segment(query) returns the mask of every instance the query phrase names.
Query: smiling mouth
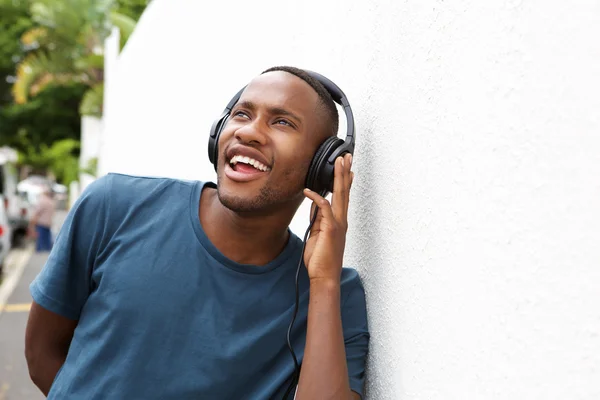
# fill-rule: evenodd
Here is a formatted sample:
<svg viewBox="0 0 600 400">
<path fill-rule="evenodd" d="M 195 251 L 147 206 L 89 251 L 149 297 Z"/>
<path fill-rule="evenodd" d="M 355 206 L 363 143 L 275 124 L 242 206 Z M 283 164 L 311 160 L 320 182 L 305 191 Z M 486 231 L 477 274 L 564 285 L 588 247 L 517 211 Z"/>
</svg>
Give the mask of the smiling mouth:
<svg viewBox="0 0 600 400">
<path fill-rule="evenodd" d="M 246 156 L 236 155 L 230 159 L 229 164 L 234 171 L 238 172 L 249 173 L 263 172 L 267 172 L 271 169 L 262 163 L 252 158 Z"/>
<path fill-rule="evenodd" d="M 225 175 L 232 181 L 240 183 L 254 181 L 260 179 L 268 174 L 271 170 L 271 168 L 260 162 L 247 156 L 235 155 L 225 165 Z"/>
</svg>

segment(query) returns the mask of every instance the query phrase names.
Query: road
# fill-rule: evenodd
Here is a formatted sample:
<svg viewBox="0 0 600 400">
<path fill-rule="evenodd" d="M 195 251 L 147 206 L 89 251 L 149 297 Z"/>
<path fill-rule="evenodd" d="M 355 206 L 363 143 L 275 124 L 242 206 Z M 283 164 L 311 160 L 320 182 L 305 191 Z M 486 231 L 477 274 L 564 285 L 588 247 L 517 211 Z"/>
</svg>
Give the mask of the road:
<svg viewBox="0 0 600 400">
<path fill-rule="evenodd" d="M 47 254 L 33 254 L 26 266 L 21 277 L 7 302 L 4 310 L 0 315 L 0 400 L 33 400 L 45 398 L 30 380 L 24 356 L 24 335 L 31 298 L 28 287 L 31 282 L 40 271 L 47 258 Z"/>
<path fill-rule="evenodd" d="M 37 254 L 33 252 L 33 247 L 30 243 L 26 248 L 13 250 L 10 255 L 11 263 L 7 262 L 6 278 L 0 287 L 0 292 L 11 293 L 5 289 L 12 289 L 12 284 L 16 283 L 12 292 L 8 297 L 3 308 L 0 312 L 0 400 L 34 400 L 46 399 L 30 380 L 24 356 L 24 337 L 29 308 L 32 300 L 29 291 L 29 285 L 41 270 L 47 258 L 48 253 Z M 65 211 L 60 211 L 55 214 L 55 222 L 52 230 L 55 234 L 60 228 L 66 215 Z"/>
</svg>

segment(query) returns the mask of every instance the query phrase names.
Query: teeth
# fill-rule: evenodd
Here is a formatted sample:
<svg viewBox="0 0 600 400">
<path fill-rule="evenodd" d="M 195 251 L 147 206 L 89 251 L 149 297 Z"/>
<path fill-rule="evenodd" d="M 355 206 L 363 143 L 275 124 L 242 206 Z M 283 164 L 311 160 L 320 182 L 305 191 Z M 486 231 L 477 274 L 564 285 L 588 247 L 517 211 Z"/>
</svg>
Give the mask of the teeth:
<svg viewBox="0 0 600 400">
<path fill-rule="evenodd" d="M 230 164 L 235 165 L 239 162 L 250 165 L 259 170 L 264 172 L 269 170 L 269 168 L 260 162 L 256 160 L 249 157 L 238 155 L 236 155 L 230 159 Z"/>
</svg>

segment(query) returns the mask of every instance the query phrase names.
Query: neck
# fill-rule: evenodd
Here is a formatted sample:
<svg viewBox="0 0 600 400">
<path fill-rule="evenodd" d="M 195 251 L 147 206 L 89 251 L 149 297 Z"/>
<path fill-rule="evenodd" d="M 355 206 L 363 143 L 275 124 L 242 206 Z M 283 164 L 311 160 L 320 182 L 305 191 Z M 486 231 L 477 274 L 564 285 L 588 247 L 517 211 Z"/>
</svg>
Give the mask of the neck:
<svg viewBox="0 0 600 400">
<path fill-rule="evenodd" d="M 225 207 L 219 200 L 216 189 L 207 187 L 203 189 L 200 199 L 199 212 L 200 222 L 206 235 L 211 242 L 224 256 L 237 263 L 263 266 L 274 260 L 284 250 L 289 238 L 288 227 L 299 204 L 295 208 L 283 209 L 277 213 L 265 214 L 237 213 Z"/>
</svg>

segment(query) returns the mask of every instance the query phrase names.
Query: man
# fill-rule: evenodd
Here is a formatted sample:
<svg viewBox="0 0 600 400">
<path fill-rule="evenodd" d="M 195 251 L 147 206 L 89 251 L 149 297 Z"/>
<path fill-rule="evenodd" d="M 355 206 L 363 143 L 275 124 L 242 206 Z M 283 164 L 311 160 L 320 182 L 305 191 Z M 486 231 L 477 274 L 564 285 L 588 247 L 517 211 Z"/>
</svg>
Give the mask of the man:
<svg viewBox="0 0 600 400">
<path fill-rule="evenodd" d="M 30 221 L 29 231 L 36 238 L 36 252 L 49 252 L 52 248 L 52 235 L 51 231 L 55 209 L 55 204 L 52 196 L 52 192 L 50 188 L 44 185 L 37 204 L 32 214 Z"/>
<path fill-rule="evenodd" d="M 320 83 L 300 69 L 279 66 L 258 76 L 246 87 L 220 137 L 216 184 L 110 174 L 91 184 L 70 212 L 45 268 L 31 286 L 33 301 L 26 334 L 26 354 L 31 377 L 37 386 L 52 399 L 282 399 L 295 371 L 285 338 L 294 311 L 296 266 L 302 254 L 302 241 L 288 230 L 289 223 L 306 196 L 320 209 L 307 244 L 299 280 L 300 304 L 290 341 L 302 365 L 295 399 L 361 399 L 369 338 L 363 289 L 356 271 L 342 267 L 350 186 L 353 178 L 350 155 L 336 161 L 332 204 L 314 192 L 303 190 L 309 164 L 320 143 L 337 129 L 337 112 L 329 94 Z"/>
</svg>

